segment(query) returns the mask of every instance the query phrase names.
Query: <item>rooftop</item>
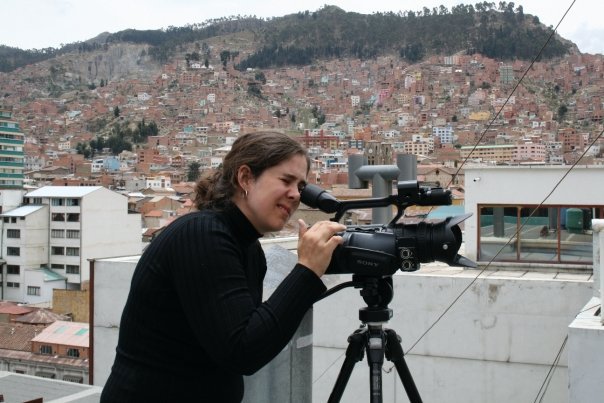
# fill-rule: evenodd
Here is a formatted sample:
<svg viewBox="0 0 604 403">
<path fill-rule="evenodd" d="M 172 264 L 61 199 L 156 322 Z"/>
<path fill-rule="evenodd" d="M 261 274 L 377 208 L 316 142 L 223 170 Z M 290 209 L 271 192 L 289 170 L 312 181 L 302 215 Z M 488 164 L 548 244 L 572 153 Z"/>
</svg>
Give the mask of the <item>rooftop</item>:
<svg viewBox="0 0 604 403">
<path fill-rule="evenodd" d="M 87 347 L 89 346 L 89 323 L 57 321 L 45 328 L 39 335 L 32 339 L 33 342 L 68 345 L 72 346 Z"/>
<path fill-rule="evenodd" d="M 89 194 L 102 188 L 102 186 L 44 186 L 44 187 L 37 189 L 26 194 L 26 197 L 71 197 L 76 198 L 83 197 Z"/>
</svg>

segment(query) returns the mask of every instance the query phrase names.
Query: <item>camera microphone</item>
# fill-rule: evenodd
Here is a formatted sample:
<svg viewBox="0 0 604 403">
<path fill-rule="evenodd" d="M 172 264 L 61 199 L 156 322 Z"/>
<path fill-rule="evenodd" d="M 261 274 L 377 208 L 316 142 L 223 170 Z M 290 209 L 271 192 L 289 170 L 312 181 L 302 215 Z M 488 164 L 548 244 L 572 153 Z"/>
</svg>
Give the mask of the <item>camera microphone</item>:
<svg viewBox="0 0 604 403">
<path fill-rule="evenodd" d="M 334 213 L 338 211 L 340 207 L 340 202 L 332 195 L 317 185 L 307 184 L 301 192 L 301 202 L 309 207 L 318 209 L 326 213 Z"/>
</svg>

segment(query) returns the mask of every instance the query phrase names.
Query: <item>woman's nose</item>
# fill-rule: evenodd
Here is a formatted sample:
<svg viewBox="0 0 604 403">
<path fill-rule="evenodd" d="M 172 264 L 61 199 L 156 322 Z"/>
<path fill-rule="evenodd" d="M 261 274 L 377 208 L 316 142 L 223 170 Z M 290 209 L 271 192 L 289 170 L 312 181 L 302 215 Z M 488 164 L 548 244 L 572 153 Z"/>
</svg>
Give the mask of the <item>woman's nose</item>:
<svg viewBox="0 0 604 403">
<path fill-rule="evenodd" d="M 288 197 L 297 200 L 299 200 L 301 195 L 300 196 L 300 191 L 297 185 L 293 186 L 290 186 L 288 190 Z"/>
</svg>

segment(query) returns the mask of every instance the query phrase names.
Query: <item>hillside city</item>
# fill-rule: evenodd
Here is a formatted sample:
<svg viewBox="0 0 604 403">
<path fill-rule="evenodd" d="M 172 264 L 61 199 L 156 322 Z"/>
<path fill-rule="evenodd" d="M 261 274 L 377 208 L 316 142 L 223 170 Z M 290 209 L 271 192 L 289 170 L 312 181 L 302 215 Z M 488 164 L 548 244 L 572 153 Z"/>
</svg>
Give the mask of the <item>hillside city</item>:
<svg viewBox="0 0 604 403">
<path fill-rule="evenodd" d="M 41 325 L 56 323 L 83 336 L 89 319 L 85 301 L 90 274 L 84 265 L 98 254 L 98 248 L 110 248 L 115 255 L 139 254 L 143 246 L 176 217 L 191 211 L 195 180 L 198 175 L 218 167 L 233 141 L 242 133 L 266 130 L 285 131 L 308 147 L 313 163 L 308 180 L 344 197 L 356 197 L 347 187 L 349 155 L 365 155 L 371 164 L 393 164 L 398 154 L 417 157 L 417 181 L 450 188 L 457 199 L 463 199 L 464 167 L 470 164 L 509 165 L 601 165 L 603 161 L 604 56 L 574 53 L 560 59 L 536 62 L 495 60 L 476 54 L 468 55 L 432 56 L 417 64 L 406 64 L 394 56 L 368 60 L 348 59 L 321 60 L 309 66 L 239 71 L 234 66 L 252 51 L 251 41 L 224 38 L 181 50 L 180 54 L 163 65 L 154 65 L 144 55 L 144 45 L 113 44 L 93 53 L 69 54 L 0 75 L 3 97 L 0 103 L 0 155 L 7 164 L 0 174 L 0 188 L 19 191 L 20 197 L 11 200 L 3 193 L 1 216 L 7 232 L 2 275 L 1 317 L 11 318 L 0 325 L 0 340 L 14 340 L 0 347 L 6 362 L 37 362 L 39 355 L 60 355 L 62 370 L 34 374 L 87 384 L 87 339 L 78 345 L 54 347 L 55 340 L 18 322 Z M 94 152 L 86 145 L 117 135 L 121 124 L 134 129 L 153 124 L 158 130 L 143 141 L 117 153 L 109 147 Z M 46 227 L 46 240 L 20 239 L 30 225 Z M 84 239 L 83 216 L 96 217 L 87 223 L 94 236 Z M 116 237 L 113 225 L 120 222 L 130 229 Z M 24 364 L 15 372 L 34 373 L 35 364 Z M 54 281 L 64 284 L 65 292 L 52 292 Z M 208 56 L 207 63 L 190 56 L 199 51 Z M 38 251 L 40 244 L 51 245 L 49 250 Z M 43 310 L 52 305 L 54 314 Z M 26 308 L 15 302 L 30 303 Z M 368 195 L 363 189 L 355 195 Z"/>
</svg>

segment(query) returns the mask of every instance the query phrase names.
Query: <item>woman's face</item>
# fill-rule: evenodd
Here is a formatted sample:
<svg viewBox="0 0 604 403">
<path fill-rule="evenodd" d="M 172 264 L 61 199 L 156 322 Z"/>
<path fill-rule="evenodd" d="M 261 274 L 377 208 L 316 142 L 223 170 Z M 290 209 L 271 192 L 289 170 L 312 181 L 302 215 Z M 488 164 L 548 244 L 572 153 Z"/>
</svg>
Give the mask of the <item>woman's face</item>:
<svg viewBox="0 0 604 403">
<path fill-rule="evenodd" d="M 299 205 L 300 201 L 300 190 L 306 185 L 307 163 L 305 156 L 297 154 L 277 165 L 267 169 L 258 178 L 253 178 L 247 166 L 240 167 L 238 176 L 240 184 L 248 196 L 235 197 L 235 202 L 260 234 L 277 231 L 283 228 Z"/>
</svg>

